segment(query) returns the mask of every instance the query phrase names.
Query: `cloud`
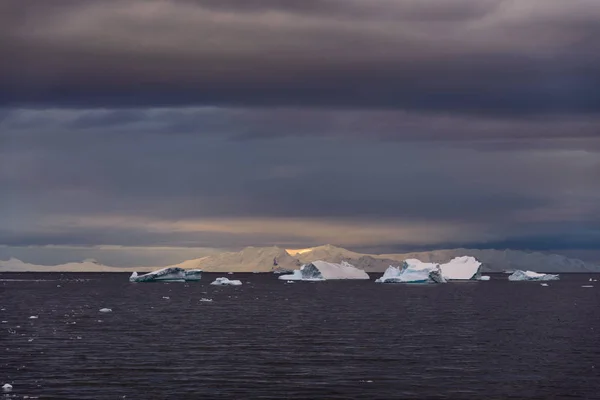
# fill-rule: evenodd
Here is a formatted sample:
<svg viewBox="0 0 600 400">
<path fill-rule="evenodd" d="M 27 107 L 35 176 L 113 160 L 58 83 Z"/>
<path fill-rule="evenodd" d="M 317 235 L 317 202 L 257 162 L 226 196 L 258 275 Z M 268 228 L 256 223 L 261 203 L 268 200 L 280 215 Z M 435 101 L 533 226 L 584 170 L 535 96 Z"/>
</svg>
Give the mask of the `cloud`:
<svg viewBox="0 0 600 400">
<path fill-rule="evenodd" d="M 205 108 L 162 109 L 17 109 L 6 113 L 0 125 L 0 191 L 0 243 L 14 245 L 76 244 L 81 245 L 112 244 L 134 246 L 230 246 L 283 244 L 292 247 L 332 242 L 340 245 L 441 246 L 522 241 L 524 247 L 536 235 L 571 231 L 592 232 L 598 225 L 600 194 L 595 183 L 600 169 L 599 153 L 586 148 L 593 142 L 594 119 L 508 120 L 489 117 L 431 116 L 402 112 L 275 109 L 269 110 Z M 488 151 L 482 143 L 510 143 L 503 151 Z M 580 135 L 571 139 L 560 136 L 562 124 Z M 269 134 L 244 136 L 245 131 Z M 189 223 L 190 229 L 176 228 Z"/>
<path fill-rule="evenodd" d="M 598 113 L 600 97 L 594 88 L 600 83 L 600 54 L 595 36 L 599 33 L 600 5 L 594 0 L 558 1 L 524 1 L 470 0 L 443 2 L 430 0 L 378 1 L 305 1 L 301 5 L 275 1 L 110 1 L 104 2 L 62 1 L 41 5 L 37 2 L 22 0 L 5 2 L 0 24 L 5 42 L 0 77 L 0 104 L 11 105 L 131 106 L 214 105 L 249 107 L 294 106 L 388 109 L 506 115 L 567 114 Z"/>
</svg>

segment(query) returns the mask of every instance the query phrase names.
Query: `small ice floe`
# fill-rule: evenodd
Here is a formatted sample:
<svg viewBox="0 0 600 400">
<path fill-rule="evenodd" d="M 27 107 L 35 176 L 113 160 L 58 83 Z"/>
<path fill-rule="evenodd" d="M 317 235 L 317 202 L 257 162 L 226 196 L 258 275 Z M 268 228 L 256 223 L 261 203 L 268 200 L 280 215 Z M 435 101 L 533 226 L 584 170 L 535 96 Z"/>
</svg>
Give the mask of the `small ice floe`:
<svg viewBox="0 0 600 400">
<path fill-rule="evenodd" d="M 30 338 L 29 337 L 28 342 L 33 342 L 34 340 L 34 338 Z"/>
<path fill-rule="evenodd" d="M 112 312 L 112 309 L 108 308 L 102 308 L 98 310 L 100 311 L 98 312 L 107 313 Z"/>
<path fill-rule="evenodd" d="M 3 391 L 8 392 L 12 390 L 13 388 L 14 387 L 10 384 L 7 383 L 2 386 Z"/>
<path fill-rule="evenodd" d="M 285 282 L 287 283 L 285 284 L 294 284 L 295 282 L 291 280 L 289 280 Z"/>
<path fill-rule="evenodd" d="M 548 287 L 549 285 L 546 283 L 541 283 L 540 285 L 544 287 Z"/>
<path fill-rule="evenodd" d="M 168 296 L 164 296 L 161 298 L 168 300 L 171 298 Z"/>
<path fill-rule="evenodd" d="M 58 288 L 59 288 L 62 286 L 60 285 L 55 286 Z"/>
<path fill-rule="evenodd" d="M 202 298 L 198 301 L 203 302 L 211 302 L 214 300 L 207 298 Z"/>
<path fill-rule="evenodd" d="M 34 315 L 33 315 L 28 318 L 30 319 L 38 319 L 38 316 Z"/>
<path fill-rule="evenodd" d="M 1 321 L 2 324 L 8 323 L 8 321 Z"/>
<path fill-rule="evenodd" d="M 220 278 L 215 278 L 217 279 L 210 284 L 213 285 L 226 285 L 237 286 L 242 285 L 242 282 L 239 280 L 229 280 L 228 278 L 222 277 L 218 277 Z"/>
<path fill-rule="evenodd" d="M 233 275 L 233 272 L 228 272 L 228 275 Z"/>
<path fill-rule="evenodd" d="M 585 288 L 592 288 L 595 286 L 591 285 L 583 285 L 580 287 Z"/>
<path fill-rule="evenodd" d="M 483 281 L 488 281 L 492 278 L 491 277 L 486 275 L 481 275 L 483 276 L 480 276 L 478 280 Z"/>
</svg>

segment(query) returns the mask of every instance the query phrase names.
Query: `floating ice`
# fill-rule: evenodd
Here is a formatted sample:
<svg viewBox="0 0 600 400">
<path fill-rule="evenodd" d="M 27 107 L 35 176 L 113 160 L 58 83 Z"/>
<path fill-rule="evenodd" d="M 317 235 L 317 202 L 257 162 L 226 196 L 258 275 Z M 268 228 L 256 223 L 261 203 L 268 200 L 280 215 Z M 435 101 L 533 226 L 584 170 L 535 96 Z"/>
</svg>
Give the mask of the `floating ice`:
<svg viewBox="0 0 600 400">
<path fill-rule="evenodd" d="M 548 274 L 538 273 L 531 271 L 527 271 L 517 270 L 508 277 L 508 281 L 542 281 L 559 280 L 559 275 Z"/>
<path fill-rule="evenodd" d="M 582 285 L 583 288 L 592 288 L 595 286 L 591 285 Z"/>
<path fill-rule="evenodd" d="M 369 279 L 368 274 L 364 271 L 359 269 L 348 263 L 343 261 L 339 264 L 335 263 L 331 263 L 319 260 L 304 265 L 298 270 L 294 270 L 292 274 L 285 275 L 281 275 L 277 278 L 281 280 L 292 281 L 298 280 L 307 281 L 339 280 L 358 279 Z"/>
<path fill-rule="evenodd" d="M 187 269 L 189 270 L 185 270 L 185 280 L 188 281 L 197 281 L 201 280 L 201 278 L 202 270 L 198 269 Z"/>
<path fill-rule="evenodd" d="M 2 386 L 3 391 L 6 391 L 7 392 L 12 390 L 13 388 L 14 387 L 10 384 L 7 383 Z"/>
<path fill-rule="evenodd" d="M 99 312 L 106 313 L 112 312 L 112 309 L 108 308 L 101 308 L 99 311 Z"/>
<path fill-rule="evenodd" d="M 548 287 L 549 285 L 546 283 L 541 283 L 540 285 L 544 287 Z"/>
<path fill-rule="evenodd" d="M 215 278 L 217 279 L 210 284 L 213 285 L 226 285 L 237 286 L 242 285 L 242 282 L 239 280 L 229 280 L 228 278 L 222 277 L 218 277 L 220 278 Z"/>
<path fill-rule="evenodd" d="M 377 279 L 375 282 L 380 283 L 447 283 L 438 264 L 432 263 L 425 263 L 415 259 L 406 259 L 400 267 L 390 266 L 384 273 L 382 277 Z"/>
<path fill-rule="evenodd" d="M 198 301 L 203 302 L 211 302 L 214 300 L 207 298 L 202 298 Z"/>
<path fill-rule="evenodd" d="M 483 275 L 479 277 L 478 280 L 483 281 L 488 281 L 492 278 L 489 276 Z"/>
<path fill-rule="evenodd" d="M 185 270 L 181 268 L 177 267 L 168 267 L 142 275 L 138 275 L 137 272 L 133 272 L 129 279 L 131 283 L 132 282 L 153 282 L 157 281 L 178 282 L 185 282 Z"/>
<path fill-rule="evenodd" d="M 30 315 L 29 319 L 38 319 L 39 317 L 35 315 L 31 316 Z"/>
<path fill-rule="evenodd" d="M 168 300 L 171 298 L 168 296 L 164 296 L 161 298 Z"/>
<path fill-rule="evenodd" d="M 296 283 L 292 280 L 290 280 L 286 281 L 287 284 L 291 284 Z"/>
<path fill-rule="evenodd" d="M 443 276 L 446 280 L 468 280 L 477 279 L 482 263 L 477 260 L 474 257 L 466 256 L 456 257 L 447 263 L 439 265 Z"/>
</svg>

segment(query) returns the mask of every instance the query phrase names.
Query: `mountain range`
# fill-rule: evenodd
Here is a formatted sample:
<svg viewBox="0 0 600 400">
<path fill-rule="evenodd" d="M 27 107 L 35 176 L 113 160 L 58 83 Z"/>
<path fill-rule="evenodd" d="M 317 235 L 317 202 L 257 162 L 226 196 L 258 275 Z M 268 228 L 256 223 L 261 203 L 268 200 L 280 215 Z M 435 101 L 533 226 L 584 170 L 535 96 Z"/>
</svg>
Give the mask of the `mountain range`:
<svg viewBox="0 0 600 400">
<path fill-rule="evenodd" d="M 560 272 L 600 272 L 600 265 L 560 255 L 516 250 L 505 250 L 453 249 L 397 254 L 365 254 L 330 245 L 324 245 L 305 249 L 286 249 L 278 247 L 247 247 L 237 252 L 222 252 L 200 258 L 188 260 L 174 265 L 185 269 L 198 268 L 208 272 L 270 272 L 276 270 L 292 270 L 312 261 L 319 260 L 338 263 L 342 261 L 346 261 L 368 272 L 382 272 L 390 265 L 398 265 L 407 258 L 415 258 L 425 262 L 444 263 L 457 256 L 473 256 L 483 263 L 483 272 L 499 272 L 516 269 L 555 273 Z M 29 264 L 13 258 L 7 261 L 0 261 L 0 271 L 89 272 L 129 272 L 135 270 L 142 272 L 154 270 L 162 267 L 121 268 L 103 265 L 94 260 L 88 260 L 52 266 Z"/>
</svg>

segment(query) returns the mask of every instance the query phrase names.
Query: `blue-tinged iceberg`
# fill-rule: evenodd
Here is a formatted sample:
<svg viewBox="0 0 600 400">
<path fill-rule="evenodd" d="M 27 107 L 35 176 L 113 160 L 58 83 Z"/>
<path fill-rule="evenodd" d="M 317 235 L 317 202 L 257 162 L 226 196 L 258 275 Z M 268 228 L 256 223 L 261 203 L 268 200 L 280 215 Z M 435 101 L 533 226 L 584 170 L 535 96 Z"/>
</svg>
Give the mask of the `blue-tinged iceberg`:
<svg viewBox="0 0 600 400">
<path fill-rule="evenodd" d="M 168 267 L 139 276 L 137 272 L 133 272 L 129 279 L 132 282 L 175 282 L 196 281 L 200 280 L 202 271 L 197 269 L 187 270 L 177 267 Z"/>
<path fill-rule="evenodd" d="M 227 285 L 234 286 L 239 286 L 243 283 L 239 280 L 229 280 L 228 278 L 224 277 L 218 277 L 220 278 L 215 278 L 217 279 L 210 284 L 213 285 L 223 286 Z"/>
<path fill-rule="evenodd" d="M 559 275 L 550 274 L 538 273 L 531 271 L 515 270 L 508 278 L 509 281 L 543 281 L 560 280 Z"/>
<path fill-rule="evenodd" d="M 332 263 L 318 260 L 304 265 L 299 270 L 295 270 L 292 274 L 285 275 L 281 275 L 277 278 L 281 280 L 292 281 L 296 280 L 307 281 L 342 280 L 357 280 L 355 279 L 366 280 L 370 278 L 364 270 L 359 269 L 348 263 L 343 261 L 340 263 Z"/>
<path fill-rule="evenodd" d="M 425 263 L 415 259 L 406 259 L 400 267 L 389 266 L 381 278 L 379 278 L 374 282 L 381 283 L 447 283 L 438 264 L 432 263 Z"/>
<path fill-rule="evenodd" d="M 201 280 L 201 275 L 203 271 L 199 269 L 187 269 L 189 270 L 185 270 L 185 281 L 197 281 Z"/>
<path fill-rule="evenodd" d="M 480 272 L 482 263 L 473 257 L 469 256 L 464 256 L 460 257 L 456 257 L 447 263 L 441 264 L 439 266 L 443 276 L 446 280 L 480 280 Z"/>
</svg>

